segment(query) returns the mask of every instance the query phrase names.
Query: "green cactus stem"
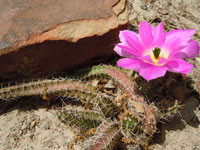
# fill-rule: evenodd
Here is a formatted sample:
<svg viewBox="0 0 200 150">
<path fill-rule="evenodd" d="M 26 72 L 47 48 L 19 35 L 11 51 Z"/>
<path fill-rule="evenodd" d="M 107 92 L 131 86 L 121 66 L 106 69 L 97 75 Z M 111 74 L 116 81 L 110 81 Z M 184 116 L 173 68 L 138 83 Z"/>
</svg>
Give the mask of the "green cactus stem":
<svg viewBox="0 0 200 150">
<path fill-rule="evenodd" d="M 78 128 L 87 129 L 87 130 L 92 128 L 96 128 L 104 119 L 102 115 L 97 112 L 89 110 L 85 110 L 83 107 L 82 109 L 79 107 L 71 106 L 67 108 L 69 109 L 64 110 L 62 107 L 62 110 L 57 112 L 59 113 L 58 117 L 61 121 L 67 124 L 78 127 Z"/>
<path fill-rule="evenodd" d="M 117 109 L 115 105 L 107 98 L 95 87 L 90 84 L 83 82 L 73 80 L 65 79 L 54 79 L 50 80 L 42 80 L 23 84 L 4 88 L 0 89 L 0 99 L 6 100 L 10 100 L 15 99 L 20 97 L 31 96 L 41 96 L 41 97 L 45 96 L 50 97 L 53 95 L 70 97 L 74 97 L 81 100 L 82 103 L 91 105 L 91 107 L 98 106 L 105 115 L 109 117 L 116 113 Z"/>
</svg>

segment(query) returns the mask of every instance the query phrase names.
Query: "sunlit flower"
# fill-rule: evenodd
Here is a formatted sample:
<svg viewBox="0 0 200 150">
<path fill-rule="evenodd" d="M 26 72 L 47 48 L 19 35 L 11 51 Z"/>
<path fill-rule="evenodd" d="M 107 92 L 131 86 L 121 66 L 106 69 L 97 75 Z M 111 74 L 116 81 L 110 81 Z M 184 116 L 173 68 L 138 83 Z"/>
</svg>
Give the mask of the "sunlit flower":
<svg viewBox="0 0 200 150">
<path fill-rule="evenodd" d="M 118 60 L 117 65 L 124 68 L 133 70 L 139 72 L 139 75 L 146 79 L 147 81 L 161 77 L 165 75 L 166 71 L 175 72 L 179 72 L 184 75 L 189 73 L 194 66 L 182 59 L 187 58 L 193 58 L 199 54 L 199 46 L 198 42 L 192 39 L 195 32 L 196 31 L 192 29 L 184 30 L 181 29 L 175 30 L 165 33 L 163 28 L 163 24 L 161 23 L 155 28 L 149 25 L 147 22 L 144 21 L 140 23 L 139 31 L 139 35 L 136 33 L 128 30 L 120 31 L 119 37 L 121 42 L 116 45 L 114 49 L 117 54 L 125 58 Z"/>
</svg>

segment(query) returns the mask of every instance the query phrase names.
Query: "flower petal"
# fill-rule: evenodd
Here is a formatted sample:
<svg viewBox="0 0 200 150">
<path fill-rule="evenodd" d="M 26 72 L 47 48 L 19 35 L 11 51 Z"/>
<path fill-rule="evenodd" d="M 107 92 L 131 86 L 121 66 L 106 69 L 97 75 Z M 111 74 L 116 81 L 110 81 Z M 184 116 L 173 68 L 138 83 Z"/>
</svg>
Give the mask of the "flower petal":
<svg viewBox="0 0 200 150">
<path fill-rule="evenodd" d="M 124 50 L 117 46 L 116 47 L 115 45 L 114 50 L 118 55 L 125 57 L 134 57 L 133 54 L 130 53 Z"/>
<path fill-rule="evenodd" d="M 155 66 L 147 63 L 143 63 L 141 66 L 141 68 L 139 72 L 139 76 L 140 75 L 148 81 L 153 79 L 157 79 L 156 78 L 164 76 L 166 72 L 166 67 L 164 66 Z"/>
<path fill-rule="evenodd" d="M 163 65 L 167 63 L 169 60 L 163 57 L 161 57 L 158 62 L 159 65 Z"/>
<path fill-rule="evenodd" d="M 165 42 L 163 46 L 163 48 L 168 50 L 172 53 L 169 55 L 174 55 L 174 53 L 176 53 L 180 51 L 187 46 L 189 41 L 191 40 L 193 35 L 194 35 L 195 31 L 196 30 L 191 29 L 185 30 L 180 29 L 178 30 L 174 30 L 166 33 L 166 38 Z"/>
<path fill-rule="evenodd" d="M 126 40 L 123 34 L 123 31 L 121 31 L 120 30 L 119 35 L 120 42 L 125 43 L 126 43 Z"/>
<path fill-rule="evenodd" d="M 179 51 L 175 53 L 171 53 L 170 58 L 176 59 L 191 58 L 189 59 L 193 58 L 199 54 L 199 45 L 197 41 L 193 40 L 191 40 L 188 44 L 188 46 Z"/>
<path fill-rule="evenodd" d="M 186 74 L 190 72 L 191 72 L 191 70 L 194 66 L 191 64 L 181 59 L 177 59 L 169 61 L 166 65 L 168 71 L 174 72 L 178 72 Z"/>
<path fill-rule="evenodd" d="M 145 62 L 153 64 L 155 63 L 153 62 L 151 57 L 149 56 L 151 55 L 147 55 L 139 58 Z"/>
<path fill-rule="evenodd" d="M 165 41 L 165 32 L 164 31 L 162 21 L 156 28 L 152 28 L 153 42 L 154 47 L 162 47 Z"/>
<path fill-rule="evenodd" d="M 168 52 L 169 50 L 170 56 L 169 57 L 173 55 L 178 52 L 186 46 L 182 44 L 184 43 L 182 43 L 180 38 L 176 37 L 173 38 L 173 37 L 170 38 L 166 36 L 166 38 L 165 42 L 163 46 L 163 49 L 167 50 Z"/>
<path fill-rule="evenodd" d="M 138 59 L 130 58 L 123 58 L 117 61 L 117 65 L 123 68 L 130 69 L 138 72 L 140 69 L 140 68 L 142 61 Z"/>
<path fill-rule="evenodd" d="M 198 42 L 194 40 L 192 40 L 187 44 L 189 45 L 182 50 L 180 51 L 184 53 L 185 53 L 187 57 L 183 57 L 186 58 L 193 58 L 199 54 L 199 47 L 200 49 Z"/>
<path fill-rule="evenodd" d="M 187 42 L 191 40 L 193 35 L 195 34 L 195 30 L 193 29 L 181 30 L 183 29 L 180 29 L 176 30 L 170 31 L 166 33 L 166 40 L 173 38 L 171 39 L 175 38 L 174 39 L 180 38 L 182 42 L 187 45 Z"/>
<path fill-rule="evenodd" d="M 140 40 L 138 35 L 134 32 L 126 30 L 122 31 L 121 30 L 120 34 L 123 35 L 124 39 L 125 37 L 125 42 L 132 48 L 135 50 L 136 50 L 141 53 L 144 51 L 144 48 Z"/>
<path fill-rule="evenodd" d="M 124 44 L 124 43 L 120 43 L 115 46 L 121 48 L 121 50 L 126 51 L 125 53 L 129 53 L 130 54 L 134 57 L 137 56 L 141 56 L 141 54 L 137 51 L 131 48 L 127 45 Z M 115 49 L 116 49 L 116 48 L 115 47 Z M 117 50 L 118 50 L 118 49 L 117 48 Z"/>
<path fill-rule="evenodd" d="M 145 47 L 145 49 L 147 49 L 151 48 L 153 40 L 152 32 L 152 28 L 146 21 L 142 21 L 140 24 L 139 31 L 141 39 Z"/>
</svg>

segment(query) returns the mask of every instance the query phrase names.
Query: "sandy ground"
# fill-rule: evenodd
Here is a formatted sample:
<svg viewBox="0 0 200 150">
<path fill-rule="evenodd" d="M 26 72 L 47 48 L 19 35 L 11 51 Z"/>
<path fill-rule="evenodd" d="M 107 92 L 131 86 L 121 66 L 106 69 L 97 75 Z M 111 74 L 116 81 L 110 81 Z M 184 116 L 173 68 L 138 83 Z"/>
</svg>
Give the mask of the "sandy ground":
<svg viewBox="0 0 200 150">
<path fill-rule="evenodd" d="M 47 102 L 40 100 L 29 99 L 31 100 L 24 100 L 11 103 L 0 103 L 0 150 L 51 150 L 66 150 L 68 144 L 73 138 L 73 134 L 72 129 L 59 121 L 54 110 L 47 110 Z M 200 108 L 199 106 L 200 98 L 198 94 L 200 94 L 200 57 L 199 57 L 191 61 L 196 67 L 188 77 L 191 78 L 191 88 L 194 89 L 195 94 L 189 95 L 184 108 L 179 116 L 177 116 L 166 124 L 160 126 L 160 132 L 155 137 L 154 142 L 151 147 L 156 150 L 200 150 Z M 156 24 L 161 21 L 163 22 L 166 30 L 170 30 L 179 28 L 188 29 L 192 28 L 198 30 L 194 38 L 200 42 L 200 4 L 199 0 L 129 0 L 128 5 L 130 12 L 129 19 L 132 26 L 130 28 L 137 31 L 140 20 L 146 20 L 152 24 Z M 128 147 L 130 150 L 135 148 Z"/>
<path fill-rule="evenodd" d="M 57 149 L 62 150 L 67 149 L 67 143 L 71 141 L 73 137 L 73 133 L 71 132 L 69 127 L 64 124 L 60 122 L 54 110 L 47 110 L 47 102 L 38 100 L 26 100 L 26 102 L 20 102 L 12 106 L 12 104 L 7 105 L 7 111 L 0 116 L 0 149 L 3 150 L 42 150 Z"/>
</svg>

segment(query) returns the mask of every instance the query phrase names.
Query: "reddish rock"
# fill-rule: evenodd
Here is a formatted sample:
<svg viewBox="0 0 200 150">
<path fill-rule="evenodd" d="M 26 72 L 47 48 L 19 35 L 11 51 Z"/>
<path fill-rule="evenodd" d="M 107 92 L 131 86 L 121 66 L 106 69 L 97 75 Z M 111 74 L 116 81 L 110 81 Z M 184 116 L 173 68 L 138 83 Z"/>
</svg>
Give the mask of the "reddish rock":
<svg viewBox="0 0 200 150">
<path fill-rule="evenodd" d="M 24 0 L 16 1 L 4 0 L 0 0 L 0 8 L 1 12 L 0 23 L 1 26 L 0 31 L 0 79 L 4 80 L 28 78 L 35 78 L 68 70 L 86 62 L 91 59 L 97 57 L 111 55 L 113 51 L 114 44 L 118 41 L 118 36 L 119 30 L 125 29 L 127 26 L 127 15 L 126 0 L 84 0 L 84 2 L 81 0 L 41 0 L 30 1 Z"/>
</svg>

